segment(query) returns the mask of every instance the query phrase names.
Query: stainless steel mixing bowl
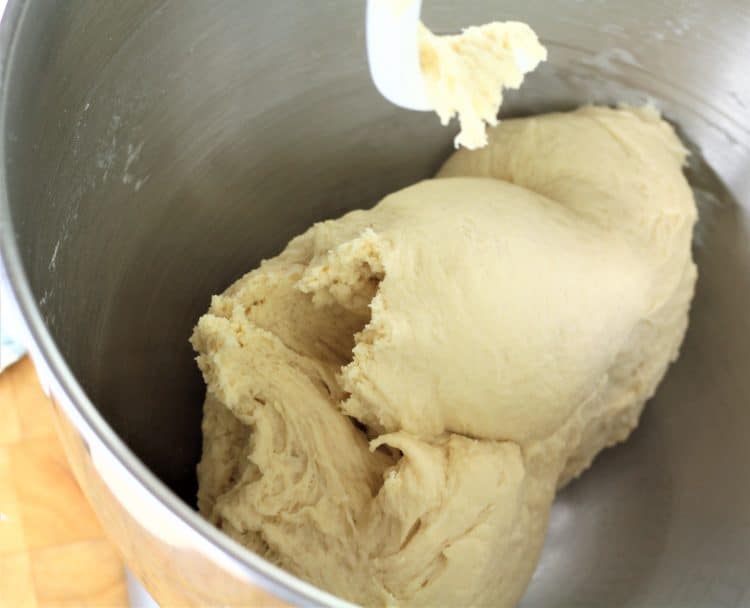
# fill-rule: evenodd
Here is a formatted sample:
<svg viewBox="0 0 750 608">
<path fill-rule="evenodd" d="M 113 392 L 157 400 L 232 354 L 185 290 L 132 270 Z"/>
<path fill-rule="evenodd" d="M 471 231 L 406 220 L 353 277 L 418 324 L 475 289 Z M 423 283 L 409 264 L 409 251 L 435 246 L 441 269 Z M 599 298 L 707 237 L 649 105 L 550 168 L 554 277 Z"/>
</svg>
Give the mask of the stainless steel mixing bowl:
<svg viewBox="0 0 750 608">
<path fill-rule="evenodd" d="M 363 2 L 282 0 L 11 0 L 0 31 L 2 102 L 0 109 L 0 246 L 18 307 L 28 326 L 35 363 L 58 406 L 61 435 L 88 497 L 133 570 L 163 605 L 269 605 L 272 595 L 297 603 L 326 603 L 334 600 L 240 548 L 203 521 L 193 510 L 203 388 L 186 339 L 209 297 L 313 222 L 376 202 L 384 194 L 431 174 L 450 151 L 451 130 L 440 129 L 434 115 L 405 112 L 387 104 L 371 86 L 364 59 Z M 529 607 L 725 607 L 750 605 L 750 77 L 750 5 L 740 0 L 639 2 L 551 0 L 427 1 L 425 20 L 441 32 L 494 19 L 522 19 L 532 24 L 549 47 L 550 59 L 505 106 L 506 115 L 572 107 L 585 102 L 656 102 L 695 147 L 689 172 L 702 206 L 695 253 L 701 272 L 685 349 L 627 444 L 603 453 L 593 469 L 558 496 L 542 560 L 522 605 Z"/>
</svg>

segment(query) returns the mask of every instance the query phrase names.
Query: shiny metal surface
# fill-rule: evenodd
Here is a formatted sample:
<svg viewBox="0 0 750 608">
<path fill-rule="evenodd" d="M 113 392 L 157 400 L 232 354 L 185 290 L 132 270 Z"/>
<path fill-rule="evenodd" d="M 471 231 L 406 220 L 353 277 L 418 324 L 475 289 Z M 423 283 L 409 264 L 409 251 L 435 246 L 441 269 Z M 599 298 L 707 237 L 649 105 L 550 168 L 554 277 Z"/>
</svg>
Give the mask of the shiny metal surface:
<svg viewBox="0 0 750 608">
<path fill-rule="evenodd" d="M 193 513 L 202 387 L 186 338 L 209 297 L 316 220 L 372 204 L 385 193 L 431 174 L 449 151 L 453 132 L 439 128 L 436 117 L 399 110 L 385 103 L 370 84 L 364 50 L 364 3 L 344 1 L 150 0 L 11 0 L 0 30 L 2 101 L 0 119 L 0 252 L 33 342 L 34 359 L 59 408 L 61 434 L 87 495 L 133 569 L 161 603 L 190 605 L 270 603 L 272 594 L 299 604 L 335 601 L 236 546 Z M 549 48 L 550 59 L 504 107 L 507 115 L 570 107 L 586 102 L 654 101 L 696 147 L 689 172 L 702 206 L 695 251 L 701 274 L 686 345 L 629 443 L 602 454 L 595 467 L 557 498 L 543 557 L 522 606 L 734 607 L 750 605 L 750 443 L 750 77 L 750 6 L 739 1 L 589 2 L 526 0 L 456 2 L 433 0 L 425 4 L 425 22 L 440 32 L 500 17 L 530 21 Z"/>
</svg>

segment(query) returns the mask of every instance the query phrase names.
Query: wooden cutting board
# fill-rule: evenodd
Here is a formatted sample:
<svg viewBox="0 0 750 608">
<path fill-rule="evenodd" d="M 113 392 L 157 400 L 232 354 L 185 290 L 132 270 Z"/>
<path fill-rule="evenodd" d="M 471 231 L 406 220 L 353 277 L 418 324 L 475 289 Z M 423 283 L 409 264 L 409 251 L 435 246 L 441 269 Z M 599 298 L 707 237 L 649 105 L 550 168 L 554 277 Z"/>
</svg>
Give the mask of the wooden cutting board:
<svg viewBox="0 0 750 608">
<path fill-rule="evenodd" d="M 128 604 L 123 565 L 118 555 L 105 536 L 94 514 L 73 477 L 55 432 L 52 405 L 40 389 L 32 362 L 25 358 L 0 374 L 0 608 L 125 608 Z"/>
</svg>

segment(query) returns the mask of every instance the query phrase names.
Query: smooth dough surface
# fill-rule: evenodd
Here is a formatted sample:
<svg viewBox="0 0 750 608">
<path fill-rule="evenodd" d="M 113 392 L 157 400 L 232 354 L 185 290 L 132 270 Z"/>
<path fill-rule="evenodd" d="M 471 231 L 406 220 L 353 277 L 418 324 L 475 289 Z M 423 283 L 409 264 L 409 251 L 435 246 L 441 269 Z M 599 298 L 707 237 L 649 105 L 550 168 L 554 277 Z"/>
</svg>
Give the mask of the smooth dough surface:
<svg viewBox="0 0 750 608">
<path fill-rule="evenodd" d="M 204 450 L 199 469 L 199 508 L 205 516 L 243 544 L 295 574 L 339 596 L 367 606 L 513 606 L 522 595 L 536 565 L 556 489 L 586 469 L 600 449 L 626 439 L 679 348 L 686 328 L 696 274 L 689 247 L 697 210 L 681 169 L 686 152 L 670 126 L 653 111 L 588 107 L 572 112 L 505 121 L 491 131 L 489 146 L 477 152 L 457 151 L 436 176 L 388 196 L 372 209 L 321 222 L 291 241 L 285 250 L 213 298 L 209 312 L 198 321 L 192 340 L 208 388 L 203 424 Z"/>
</svg>

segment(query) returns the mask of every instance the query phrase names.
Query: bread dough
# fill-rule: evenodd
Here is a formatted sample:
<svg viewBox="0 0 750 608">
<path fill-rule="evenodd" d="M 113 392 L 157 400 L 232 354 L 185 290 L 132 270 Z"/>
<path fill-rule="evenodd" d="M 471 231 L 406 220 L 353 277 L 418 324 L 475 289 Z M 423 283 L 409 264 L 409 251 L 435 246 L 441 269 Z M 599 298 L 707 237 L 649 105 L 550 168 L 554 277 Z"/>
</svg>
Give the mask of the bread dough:
<svg viewBox="0 0 750 608">
<path fill-rule="evenodd" d="M 290 242 L 285 250 L 212 299 L 210 311 L 199 320 L 192 339 L 208 387 L 203 426 L 204 450 L 199 469 L 199 507 L 203 515 L 241 543 L 293 573 L 341 597 L 368 606 L 514 606 L 534 571 L 556 489 L 583 471 L 601 449 L 626 438 L 678 350 L 686 328 L 696 274 L 689 247 L 697 210 L 681 169 L 686 153 L 670 126 L 651 110 L 586 107 L 574 112 L 505 121 L 490 132 L 490 146 L 478 152 L 456 151 L 436 176 L 386 197 L 375 208 L 317 224 Z"/>
<path fill-rule="evenodd" d="M 423 25 L 419 25 L 420 64 L 429 100 L 445 127 L 453 116 L 457 115 L 460 123 L 460 131 L 455 140 L 456 147 L 463 146 L 469 149 L 481 148 L 487 144 L 486 125 L 495 126 L 498 122 L 497 116 L 503 99 L 503 89 L 519 89 L 525 74 L 532 71 L 547 58 L 547 52 L 529 25 L 519 22 L 494 22 L 488 24 L 466 28 L 460 35 L 437 36 Z"/>
</svg>

